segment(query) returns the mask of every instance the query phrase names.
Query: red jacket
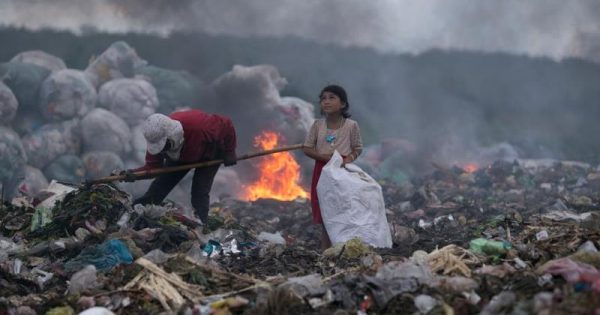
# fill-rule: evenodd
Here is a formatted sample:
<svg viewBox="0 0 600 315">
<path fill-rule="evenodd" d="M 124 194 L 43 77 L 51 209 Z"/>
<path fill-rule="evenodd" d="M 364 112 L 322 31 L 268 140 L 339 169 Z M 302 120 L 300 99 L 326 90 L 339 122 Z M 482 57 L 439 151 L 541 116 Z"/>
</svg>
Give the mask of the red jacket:
<svg viewBox="0 0 600 315">
<path fill-rule="evenodd" d="M 234 127 L 230 119 L 223 116 L 212 114 L 208 114 L 195 109 L 171 113 L 169 117 L 180 122 L 182 125 L 184 133 L 184 140 L 179 159 L 175 161 L 185 164 L 222 158 L 226 155 L 235 154 L 236 144 L 236 136 Z M 133 171 L 146 170 L 163 167 L 167 157 L 161 154 L 153 155 L 146 152 L 146 161 L 144 166 Z"/>
</svg>

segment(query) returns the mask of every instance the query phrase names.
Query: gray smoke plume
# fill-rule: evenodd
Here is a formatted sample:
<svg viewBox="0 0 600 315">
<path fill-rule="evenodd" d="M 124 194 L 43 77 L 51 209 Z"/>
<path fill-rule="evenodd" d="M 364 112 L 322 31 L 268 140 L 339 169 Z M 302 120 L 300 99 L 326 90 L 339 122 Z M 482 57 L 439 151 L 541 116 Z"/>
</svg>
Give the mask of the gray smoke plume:
<svg viewBox="0 0 600 315">
<path fill-rule="evenodd" d="M 515 0 L 494 1 L 444 0 L 386 0 L 374 1 L 352 0 L 314 0 L 310 1 L 282 0 L 225 1 L 193 0 L 170 1 L 166 0 L 54 0 L 50 1 L 30 0 L 1 0 L 0 5 L 0 23 L 35 30 L 45 27 L 72 31 L 78 33 L 95 30 L 120 33 L 136 32 L 166 35 L 176 31 L 196 31 L 216 35 L 284 37 L 292 36 L 324 43 L 372 48 L 381 52 L 419 53 L 432 49 L 444 49 L 510 53 L 534 56 L 544 56 L 559 60 L 566 57 L 579 57 L 600 62 L 600 2 L 593 0 L 533 0 L 529 1 Z"/>
</svg>

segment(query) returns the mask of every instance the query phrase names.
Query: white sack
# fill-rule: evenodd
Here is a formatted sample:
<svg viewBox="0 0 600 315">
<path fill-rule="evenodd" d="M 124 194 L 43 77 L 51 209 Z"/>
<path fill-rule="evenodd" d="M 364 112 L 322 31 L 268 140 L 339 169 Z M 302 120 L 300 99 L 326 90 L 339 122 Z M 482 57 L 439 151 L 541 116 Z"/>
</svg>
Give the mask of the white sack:
<svg viewBox="0 0 600 315">
<path fill-rule="evenodd" d="M 95 107 L 97 96 L 95 88 L 86 77 L 82 71 L 67 69 L 54 72 L 44 80 L 40 88 L 40 109 L 45 118 L 55 121 L 60 120 L 82 117 Z"/>
<path fill-rule="evenodd" d="M 392 247 L 392 241 L 391 234 L 385 213 L 385 207 L 381 187 L 375 180 L 354 164 L 348 164 L 342 169 L 343 157 L 336 151 L 329 162 L 323 168 L 317 187 L 317 192 L 323 220 L 332 244 L 343 243 L 355 237 L 359 237 L 362 241 L 375 247 Z"/>
<path fill-rule="evenodd" d="M 131 151 L 131 132 L 129 126 L 120 118 L 111 112 L 101 108 L 95 108 L 82 119 L 82 134 L 85 151 L 109 151 L 117 153 L 127 153 Z"/>
<path fill-rule="evenodd" d="M 135 50 L 126 43 L 122 41 L 116 41 L 99 56 L 92 61 L 85 71 L 95 87 L 99 87 L 106 82 L 116 78 L 131 77 L 135 76 L 135 70 L 146 65 L 146 61 L 140 58 L 137 54 Z"/>
<path fill-rule="evenodd" d="M 149 82 L 139 79 L 120 78 L 112 80 L 104 84 L 100 89 L 98 96 L 98 105 L 107 109 L 121 118 L 131 126 L 140 124 L 149 116 L 154 114 L 159 105 L 156 90 Z"/>
<path fill-rule="evenodd" d="M 66 69 L 66 66 L 63 60 L 55 56 L 40 50 L 31 50 L 22 52 L 13 57 L 10 61 L 32 64 L 45 68 L 51 71 L 56 71 Z"/>
<path fill-rule="evenodd" d="M 15 96 L 9 87 L 5 85 L 1 80 L 0 83 L 0 124 L 8 124 L 12 122 L 16 115 L 18 108 L 18 102 Z"/>
</svg>

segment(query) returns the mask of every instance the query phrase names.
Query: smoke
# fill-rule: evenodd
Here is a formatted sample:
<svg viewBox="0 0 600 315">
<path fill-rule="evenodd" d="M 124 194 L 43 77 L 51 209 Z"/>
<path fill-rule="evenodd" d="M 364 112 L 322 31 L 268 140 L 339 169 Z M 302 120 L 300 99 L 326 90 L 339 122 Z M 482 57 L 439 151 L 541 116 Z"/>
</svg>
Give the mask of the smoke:
<svg viewBox="0 0 600 315">
<path fill-rule="evenodd" d="M 80 33 L 94 31 L 122 33 L 131 32 L 151 33 L 165 36 L 177 31 L 195 31 L 217 35 L 283 37 L 292 36 L 322 43 L 372 48 L 380 52 L 417 54 L 433 49 L 496 52 L 548 57 L 558 60 L 569 57 L 577 57 L 600 62 L 600 2 L 593 0 L 572 0 L 567 3 L 562 0 L 506 0 L 502 1 L 488 0 L 477 1 L 463 0 L 384 0 L 374 1 L 352 0 L 314 0 L 310 1 L 282 0 L 225 1 L 193 0 L 170 1 L 166 0 L 55 0 L 51 1 L 31 0 L 1 0 L 0 5 L 0 20 L 4 25 L 23 27 L 33 30 L 52 28 Z"/>
</svg>

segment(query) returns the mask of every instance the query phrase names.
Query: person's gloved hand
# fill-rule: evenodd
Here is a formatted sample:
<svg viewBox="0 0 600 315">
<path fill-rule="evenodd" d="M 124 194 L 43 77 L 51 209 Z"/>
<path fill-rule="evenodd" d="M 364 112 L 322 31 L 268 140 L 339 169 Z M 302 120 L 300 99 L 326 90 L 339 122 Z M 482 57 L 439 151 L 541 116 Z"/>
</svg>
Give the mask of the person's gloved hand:
<svg viewBox="0 0 600 315">
<path fill-rule="evenodd" d="M 224 166 L 231 166 L 236 164 L 237 162 L 237 157 L 234 151 L 233 153 L 229 153 L 225 154 L 224 161 Z"/>
<path fill-rule="evenodd" d="M 124 180 L 123 178 L 122 181 L 129 182 L 134 182 L 136 179 L 136 177 L 131 169 L 127 169 L 119 172 L 118 175 L 123 176 L 124 176 Z"/>
</svg>

